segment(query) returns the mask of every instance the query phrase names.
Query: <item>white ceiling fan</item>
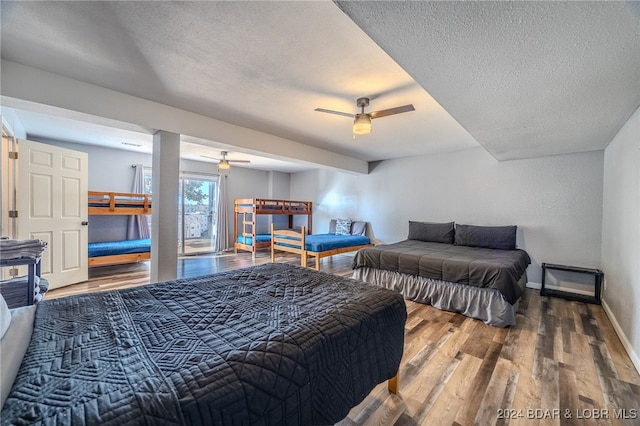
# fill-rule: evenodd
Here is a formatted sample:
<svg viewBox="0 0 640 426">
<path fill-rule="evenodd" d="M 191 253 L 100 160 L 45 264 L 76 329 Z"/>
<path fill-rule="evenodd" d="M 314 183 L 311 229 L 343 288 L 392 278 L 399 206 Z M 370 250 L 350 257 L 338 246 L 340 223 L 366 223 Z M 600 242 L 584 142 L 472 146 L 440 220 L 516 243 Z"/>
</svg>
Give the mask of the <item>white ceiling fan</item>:
<svg viewBox="0 0 640 426">
<path fill-rule="evenodd" d="M 221 170 L 229 170 L 230 168 L 230 163 L 236 163 L 247 164 L 251 162 L 248 160 L 230 160 L 226 158 L 226 157 L 228 153 L 227 151 L 221 151 L 221 155 L 222 157 L 221 159 L 209 156 L 203 155 L 200 156 L 202 157 L 212 159 L 218 161 L 218 169 Z"/>
<path fill-rule="evenodd" d="M 364 111 L 365 107 L 369 106 L 370 99 L 366 97 L 361 97 L 356 100 L 356 104 L 358 108 L 361 108 L 361 112 L 354 114 L 331 110 L 320 108 L 316 108 L 315 111 L 339 115 L 354 118 L 353 129 L 354 134 L 362 135 L 371 133 L 371 120 L 373 119 L 406 112 L 414 111 L 415 109 L 412 104 L 401 106 L 383 110 L 366 113 Z"/>
</svg>

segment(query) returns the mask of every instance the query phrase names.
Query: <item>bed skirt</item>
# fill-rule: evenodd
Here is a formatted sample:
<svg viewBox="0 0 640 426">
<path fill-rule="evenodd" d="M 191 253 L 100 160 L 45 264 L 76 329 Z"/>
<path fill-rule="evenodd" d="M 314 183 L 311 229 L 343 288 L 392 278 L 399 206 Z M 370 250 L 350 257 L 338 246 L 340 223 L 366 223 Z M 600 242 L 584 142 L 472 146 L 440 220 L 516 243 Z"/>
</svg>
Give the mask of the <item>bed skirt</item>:
<svg viewBox="0 0 640 426">
<path fill-rule="evenodd" d="M 503 327 L 515 325 L 520 298 L 513 305 L 506 301 L 502 294 L 497 289 L 482 288 L 439 280 L 365 267 L 354 270 L 353 278 L 396 291 L 404 295 L 406 299 L 430 305 L 442 310 L 457 312 L 463 315 L 481 320 L 490 326 Z M 525 271 L 517 283 L 523 290 L 526 285 L 527 279 Z"/>
</svg>

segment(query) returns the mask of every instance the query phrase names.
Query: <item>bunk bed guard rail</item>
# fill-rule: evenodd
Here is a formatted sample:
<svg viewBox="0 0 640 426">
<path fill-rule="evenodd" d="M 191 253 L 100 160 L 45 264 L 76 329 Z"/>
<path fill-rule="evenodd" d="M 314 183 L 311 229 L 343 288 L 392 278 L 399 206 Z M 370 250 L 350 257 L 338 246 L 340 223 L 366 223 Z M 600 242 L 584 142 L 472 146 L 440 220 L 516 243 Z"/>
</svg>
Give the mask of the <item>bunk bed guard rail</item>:
<svg viewBox="0 0 640 426">
<path fill-rule="evenodd" d="M 88 191 L 88 206 L 89 214 L 119 214 L 126 215 L 151 214 L 152 203 L 150 194 L 116 192 Z"/>
</svg>

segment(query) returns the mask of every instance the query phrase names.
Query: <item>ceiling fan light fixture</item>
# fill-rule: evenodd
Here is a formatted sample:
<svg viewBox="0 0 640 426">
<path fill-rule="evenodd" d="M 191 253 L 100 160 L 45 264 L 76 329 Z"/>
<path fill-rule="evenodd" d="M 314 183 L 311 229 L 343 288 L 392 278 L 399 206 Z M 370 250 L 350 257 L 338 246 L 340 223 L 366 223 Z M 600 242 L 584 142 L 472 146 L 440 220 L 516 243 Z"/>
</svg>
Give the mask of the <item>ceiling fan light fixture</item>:
<svg viewBox="0 0 640 426">
<path fill-rule="evenodd" d="M 371 119 L 368 114 L 362 113 L 357 113 L 355 117 L 353 125 L 353 133 L 359 135 L 370 134 L 372 128 L 371 123 Z"/>
<path fill-rule="evenodd" d="M 230 169 L 230 165 L 228 161 L 228 160 L 224 159 L 226 160 L 221 160 L 218 164 L 218 169 L 221 170 L 228 170 Z"/>
</svg>

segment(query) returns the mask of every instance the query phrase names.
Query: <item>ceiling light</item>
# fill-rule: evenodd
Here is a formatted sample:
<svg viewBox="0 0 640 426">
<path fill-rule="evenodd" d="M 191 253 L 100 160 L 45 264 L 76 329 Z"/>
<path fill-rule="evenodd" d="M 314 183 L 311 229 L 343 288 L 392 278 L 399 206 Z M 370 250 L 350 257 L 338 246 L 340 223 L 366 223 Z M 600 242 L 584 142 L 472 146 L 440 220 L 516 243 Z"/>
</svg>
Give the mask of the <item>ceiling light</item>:
<svg viewBox="0 0 640 426">
<path fill-rule="evenodd" d="M 357 113 L 355 117 L 353 125 L 353 133 L 360 135 L 371 134 L 371 119 L 368 114 L 362 113 Z"/>
<path fill-rule="evenodd" d="M 226 160 L 221 160 L 218 164 L 218 169 L 221 170 L 228 170 L 230 169 L 230 165 L 228 161 L 228 160 L 224 159 Z"/>
<path fill-rule="evenodd" d="M 129 146 L 137 147 L 141 147 L 143 145 L 129 142 L 121 142 L 121 144 Z"/>
</svg>

